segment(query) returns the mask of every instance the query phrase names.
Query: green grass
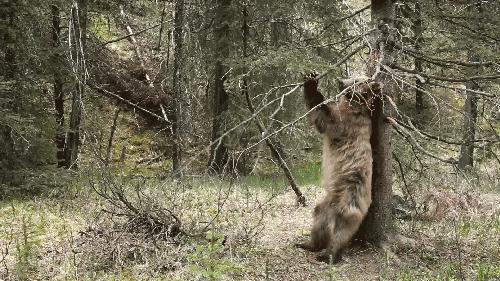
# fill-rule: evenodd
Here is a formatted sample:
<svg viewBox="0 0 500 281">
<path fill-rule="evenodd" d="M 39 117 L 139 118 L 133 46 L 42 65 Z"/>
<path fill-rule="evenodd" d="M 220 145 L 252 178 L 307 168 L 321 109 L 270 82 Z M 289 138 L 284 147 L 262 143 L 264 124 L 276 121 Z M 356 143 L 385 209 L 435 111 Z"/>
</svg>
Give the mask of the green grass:
<svg viewBox="0 0 500 281">
<path fill-rule="evenodd" d="M 251 175 L 245 176 L 240 179 L 241 184 L 253 187 L 265 189 L 280 188 L 284 188 L 288 186 L 288 182 L 284 176 L 282 171 L 275 168 L 271 168 L 269 173 L 264 174 L 260 175 Z M 320 181 L 321 173 L 321 163 L 309 163 L 299 167 L 293 167 L 291 172 L 296 182 L 299 186 L 310 185 L 319 185 Z"/>
</svg>

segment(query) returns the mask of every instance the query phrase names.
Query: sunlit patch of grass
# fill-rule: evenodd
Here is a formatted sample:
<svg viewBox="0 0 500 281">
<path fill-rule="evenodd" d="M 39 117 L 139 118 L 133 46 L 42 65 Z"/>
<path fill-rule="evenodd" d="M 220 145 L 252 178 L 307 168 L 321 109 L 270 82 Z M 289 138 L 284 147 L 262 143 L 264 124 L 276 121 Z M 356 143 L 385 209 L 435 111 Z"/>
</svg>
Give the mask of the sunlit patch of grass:
<svg viewBox="0 0 500 281">
<path fill-rule="evenodd" d="M 279 190 L 286 188 L 289 184 L 282 171 L 274 167 L 273 167 L 269 173 L 262 174 L 256 175 L 250 175 L 242 177 L 239 181 L 239 184 L 246 185 L 250 187 L 260 188 L 265 189 L 272 189 L 274 188 Z M 305 185 L 319 185 L 321 176 L 321 163 L 316 162 L 305 164 L 299 167 L 294 167 L 291 171 L 297 184 L 302 186 Z"/>
<path fill-rule="evenodd" d="M 314 163 L 309 163 L 295 170 L 294 174 L 297 180 L 300 185 L 319 185 L 321 177 L 321 163 L 319 162 L 312 162 Z"/>
</svg>

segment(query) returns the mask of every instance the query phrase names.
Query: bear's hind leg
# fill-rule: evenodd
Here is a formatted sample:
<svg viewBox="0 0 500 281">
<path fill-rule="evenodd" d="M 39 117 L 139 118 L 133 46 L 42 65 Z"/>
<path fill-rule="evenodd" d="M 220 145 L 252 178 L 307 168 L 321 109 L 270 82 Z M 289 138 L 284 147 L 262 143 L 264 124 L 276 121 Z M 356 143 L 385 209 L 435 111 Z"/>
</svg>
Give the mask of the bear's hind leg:
<svg viewBox="0 0 500 281">
<path fill-rule="evenodd" d="M 352 238 L 358 230 L 363 218 L 363 216 L 360 211 L 356 209 L 351 212 L 346 216 L 346 215 L 339 214 L 335 221 L 335 227 L 332 229 L 330 242 L 327 248 L 322 251 L 318 254 L 317 259 L 319 261 L 331 263 L 336 263 L 341 261 L 342 257 L 342 252 Z"/>
<path fill-rule="evenodd" d="M 316 252 L 327 248 L 330 243 L 331 235 L 331 223 L 334 221 L 329 220 L 328 215 L 325 213 L 318 212 L 318 208 L 315 209 L 315 214 L 313 226 L 311 232 L 311 237 L 309 242 L 296 244 L 295 246 L 309 251 Z"/>
</svg>

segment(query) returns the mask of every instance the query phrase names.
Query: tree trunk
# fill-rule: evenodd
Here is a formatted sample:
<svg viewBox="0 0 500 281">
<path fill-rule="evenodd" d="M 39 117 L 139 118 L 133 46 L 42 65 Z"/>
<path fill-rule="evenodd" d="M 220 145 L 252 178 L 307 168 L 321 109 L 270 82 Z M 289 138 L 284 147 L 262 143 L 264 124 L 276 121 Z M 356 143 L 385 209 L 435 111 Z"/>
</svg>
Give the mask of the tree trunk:
<svg viewBox="0 0 500 281">
<path fill-rule="evenodd" d="M 106 150 L 105 166 L 109 166 L 110 161 L 111 163 L 112 152 L 112 148 L 114 136 L 117 128 L 119 114 L 121 110 L 119 107 L 115 112 L 113 120 L 113 123 L 110 130 L 110 134 L 108 140 L 108 142 Z"/>
<path fill-rule="evenodd" d="M 133 46 L 135 55 L 140 64 L 141 70 L 141 78 L 145 80 L 150 87 L 154 86 L 146 70 L 142 53 L 135 37 L 134 35 L 133 37 L 134 32 L 131 27 L 128 21 L 127 16 L 123 7 L 123 4 L 119 6 L 120 11 L 121 21 L 123 28 L 127 31 L 128 35 L 129 35 L 128 40 L 132 45 Z"/>
<path fill-rule="evenodd" d="M 56 156 L 58 167 L 66 167 L 66 161 L 64 153 L 65 145 L 64 120 L 64 104 L 63 81 L 60 69 L 62 61 L 59 48 L 60 48 L 60 10 L 56 3 L 51 4 L 52 22 L 52 38 L 54 50 L 52 57 L 53 78 L 54 104 L 56 123 L 56 131 L 55 142 L 57 151 L 56 152 Z"/>
<path fill-rule="evenodd" d="M 466 83 L 466 98 L 464 106 L 464 131 L 463 142 L 461 146 L 461 151 L 458 164 L 459 169 L 463 169 L 468 166 L 472 167 L 473 165 L 474 143 L 477 118 L 477 98 L 475 94 L 468 90 L 478 90 L 479 87 L 476 81 L 471 81 Z M 474 17 L 480 19 L 482 10 L 481 4 L 479 2 L 474 5 L 469 6 L 469 10 Z M 481 59 L 474 46 L 472 46 L 468 53 L 469 61 L 480 61 Z M 467 76 L 474 76 L 479 74 L 479 67 L 475 66 L 472 66 L 467 69 Z M 479 20 L 475 20 L 479 30 L 482 30 L 482 26 Z"/>
<path fill-rule="evenodd" d="M 387 44 L 389 37 L 389 28 L 392 24 L 393 12 L 393 4 L 392 0 L 372 0 L 371 10 L 372 16 L 372 25 L 379 27 L 373 39 L 372 51 L 367 71 L 368 76 L 371 77 L 375 75 L 374 79 L 384 85 L 382 94 L 374 100 L 374 110 L 372 114 L 372 130 L 371 141 L 373 160 L 372 193 L 372 202 L 367 215 L 362 224 L 358 233 L 358 238 L 380 245 L 388 238 L 387 236 L 393 232 L 393 223 L 391 201 L 392 194 L 391 139 L 391 133 L 390 126 L 385 121 L 385 113 L 389 110 L 384 107 L 383 95 L 390 95 L 392 91 L 391 86 L 391 77 L 377 71 L 378 63 L 386 64 L 390 64 L 392 57 L 392 50 L 390 44 Z"/>
<path fill-rule="evenodd" d="M 15 81 L 18 70 L 16 59 L 16 39 L 15 35 L 16 27 L 15 21 L 17 1 L 8 1 L 0 7 L 0 40 L 4 40 L 1 45 L 5 45 L 4 56 L 6 65 L 4 74 L 7 81 Z M 10 167 L 13 163 L 11 161 L 14 155 L 15 159 L 15 144 L 12 135 L 12 128 L 4 124 L 0 124 L 0 146 L 2 143 L 5 147 L 0 148 L 0 159 L 5 159 L 0 168 Z M 18 101 L 14 100 L 12 105 L 14 113 L 16 110 Z"/>
<path fill-rule="evenodd" d="M 414 41 L 414 47 L 417 52 L 420 52 L 423 44 L 423 30 L 422 23 L 421 4 L 417 1 L 415 4 L 415 8 L 414 12 L 415 14 L 415 18 L 413 23 Z M 423 82 L 417 77 L 415 80 L 416 89 L 415 87 L 415 107 L 417 119 L 417 123 L 420 123 L 422 115 L 424 108 L 424 99 Z M 418 57 L 414 57 L 415 70 L 421 73 L 423 72 L 422 59 Z"/>
<path fill-rule="evenodd" d="M 467 83 L 466 88 L 466 98 L 464 108 L 464 131 L 463 142 L 461 146 L 461 151 L 458 166 L 461 170 L 468 166 L 472 167 L 473 165 L 474 144 L 475 136 L 475 129 L 477 118 L 477 98 L 474 93 L 473 93 L 468 90 L 478 90 L 479 87 L 477 86 L 476 82 L 472 81 Z"/>
<path fill-rule="evenodd" d="M 160 28 L 158 38 L 158 43 L 156 49 L 157 50 L 159 51 L 161 49 L 162 37 L 163 32 L 164 28 L 165 17 L 166 13 L 166 5 L 167 1 L 163 1 L 163 6 L 161 15 Z"/>
<path fill-rule="evenodd" d="M 215 68 L 213 107 L 212 134 L 211 140 L 213 144 L 210 149 L 209 168 L 210 172 L 221 174 L 228 158 L 228 149 L 226 143 L 226 137 L 220 139 L 224 132 L 226 115 L 228 108 L 229 97 L 224 88 L 225 74 L 228 68 L 224 65 L 224 61 L 229 55 L 229 33 L 230 11 L 229 11 L 231 0 L 221 0 L 217 1 L 218 5 L 215 17 L 214 30 L 215 43 L 214 53 L 216 57 Z"/>
<path fill-rule="evenodd" d="M 4 30 L 2 30 L 3 35 L 3 39 L 5 46 L 5 61 L 7 66 L 5 70 L 5 78 L 8 80 L 14 80 L 17 72 L 16 56 L 15 47 L 15 29 L 16 31 L 14 20 L 15 22 L 16 7 L 17 1 L 7 1 L 7 3 L 3 5 L 1 13 L 1 20 L 5 22 L 7 28 Z"/>
<path fill-rule="evenodd" d="M 81 117 L 82 105 L 82 97 L 85 92 L 86 76 L 85 69 L 86 34 L 87 22 L 87 0 L 77 0 L 72 7 L 72 32 L 69 34 L 73 35 L 72 50 L 72 61 L 76 79 L 75 84 L 75 90 L 72 94 L 72 109 L 70 117 L 69 131 L 67 137 L 66 164 L 68 168 L 77 168 L 77 162 L 79 154 Z"/>
<path fill-rule="evenodd" d="M 174 33 L 174 45 L 175 43 L 174 52 L 173 75 L 173 80 L 174 96 L 172 102 L 173 113 L 171 118 L 172 124 L 172 170 L 175 176 L 180 177 L 179 169 L 181 164 L 181 135 L 180 129 L 182 125 L 181 118 L 181 102 L 182 98 L 181 89 L 181 71 L 183 52 L 182 48 L 183 38 L 183 24 L 184 4 L 184 0 L 177 0 L 175 6 Z"/>
</svg>

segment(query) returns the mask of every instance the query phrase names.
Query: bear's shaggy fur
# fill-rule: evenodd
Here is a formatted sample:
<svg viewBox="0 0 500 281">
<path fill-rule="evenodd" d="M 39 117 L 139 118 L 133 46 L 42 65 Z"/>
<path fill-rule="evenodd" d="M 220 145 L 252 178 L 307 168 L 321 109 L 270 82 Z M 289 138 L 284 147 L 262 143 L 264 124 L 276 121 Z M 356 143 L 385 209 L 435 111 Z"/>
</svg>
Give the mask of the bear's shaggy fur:
<svg viewBox="0 0 500 281">
<path fill-rule="evenodd" d="M 324 102 L 324 98 L 317 88 L 318 82 L 314 75 L 306 77 L 304 88 L 304 97 L 308 110 L 316 107 L 310 114 L 310 120 L 322 135 L 323 139 L 322 185 L 326 192 L 326 197 L 314 207 L 312 232 L 310 242 L 296 245 L 309 251 L 320 252 L 317 258 L 322 261 L 336 262 L 340 260 L 342 250 L 357 231 L 371 203 L 372 163 L 372 151 L 370 143 L 371 129 L 371 105 L 375 92 L 380 90 L 378 83 L 362 83 L 355 86 L 338 100 L 338 102 L 319 105 Z"/>
</svg>

